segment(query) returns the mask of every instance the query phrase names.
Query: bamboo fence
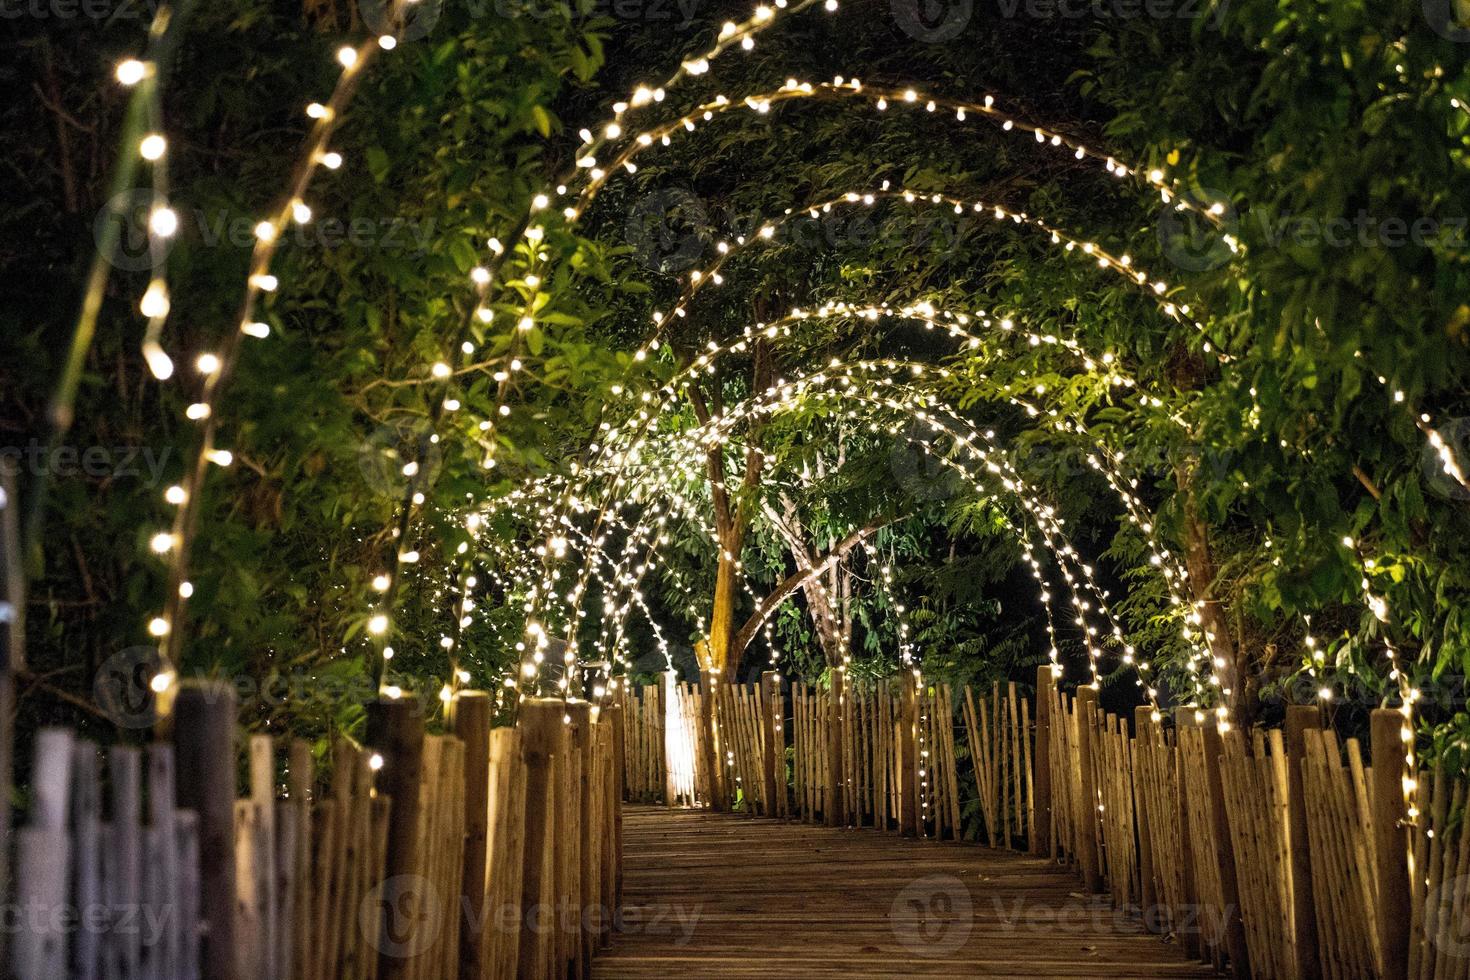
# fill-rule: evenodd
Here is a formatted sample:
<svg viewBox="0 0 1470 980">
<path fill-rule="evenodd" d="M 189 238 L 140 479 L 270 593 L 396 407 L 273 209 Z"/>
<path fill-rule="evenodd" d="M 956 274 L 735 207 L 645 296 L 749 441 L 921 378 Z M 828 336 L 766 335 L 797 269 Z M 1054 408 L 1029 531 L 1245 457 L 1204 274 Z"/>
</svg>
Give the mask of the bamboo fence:
<svg viewBox="0 0 1470 980">
<path fill-rule="evenodd" d="M 620 898 L 622 772 L 627 768 L 620 711 L 554 701 L 512 728 L 489 728 L 488 697 L 462 692 L 450 733 L 424 735 L 422 716 L 407 702 L 370 706 L 369 746 L 338 738 L 318 763 L 306 742 L 254 736 L 237 748 L 232 694 L 217 687 L 182 694 L 172 742 L 101 749 L 64 729 L 43 729 L 34 740 L 34 788 L 24 823 L 15 833 L 15 907 L 24 917 L 8 948 L 9 974 L 23 980 L 72 977 L 87 980 L 433 980 L 585 977 L 594 952 L 608 941 Z M 245 795 L 236 799 L 236 772 L 246 772 Z M 539 823 L 547 829 L 528 847 L 528 828 Z M 543 755 L 528 751 L 528 740 L 554 749 Z"/>
<path fill-rule="evenodd" d="M 1286 730 L 1240 730 L 1182 708 L 1167 720 L 1145 706 L 1128 718 L 1102 711 L 1095 690 L 1061 691 L 1043 666 L 1034 697 L 1011 682 L 981 690 L 894 680 L 845 684 L 835 705 L 829 688 L 804 683 L 732 685 L 720 691 L 717 717 L 728 776 L 747 812 L 768 814 L 766 788 L 774 784 L 775 816 L 889 830 L 934 839 L 976 838 L 994 847 L 1021 848 L 1077 868 L 1086 891 L 1101 893 L 1194 956 L 1239 975 L 1274 980 L 1470 980 L 1470 787 L 1437 771 L 1406 776 L 1398 712 L 1374 711 L 1372 748 L 1323 728 L 1316 708 L 1291 707 Z M 629 772 L 629 785 L 656 785 L 660 778 L 644 755 Z M 658 697 L 647 688 L 628 702 L 640 704 L 639 723 L 655 731 L 660 721 L 645 711 Z M 1402 788 L 1417 786 L 1417 811 L 1410 811 Z M 642 735 L 628 737 L 628 746 L 646 745 Z"/>
</svg>

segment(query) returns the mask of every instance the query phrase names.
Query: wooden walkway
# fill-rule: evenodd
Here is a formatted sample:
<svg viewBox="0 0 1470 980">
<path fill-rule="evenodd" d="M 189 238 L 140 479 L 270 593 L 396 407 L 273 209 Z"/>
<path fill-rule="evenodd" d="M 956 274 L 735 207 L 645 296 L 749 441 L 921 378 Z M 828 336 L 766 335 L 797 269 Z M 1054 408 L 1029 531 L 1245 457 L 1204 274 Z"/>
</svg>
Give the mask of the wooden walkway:
<svg viewBox="0 0 1470 980">
<path fill-rule="evenodd" d="M 1082 895 L 1075 875 L 1046 861 L 972 845 L 913 841 L 869 830 L 845 830 L 696 811 L 630 806 L 625 808 L 625 880 L 623 929 L 594 963 L 593 978 L 849 978 L 900 977 L 1175 978 L 1216 976 L 1208 967 L 1187 961 L 1179 948 L 1143 931 L 1136 921 Z"/>
</svg>

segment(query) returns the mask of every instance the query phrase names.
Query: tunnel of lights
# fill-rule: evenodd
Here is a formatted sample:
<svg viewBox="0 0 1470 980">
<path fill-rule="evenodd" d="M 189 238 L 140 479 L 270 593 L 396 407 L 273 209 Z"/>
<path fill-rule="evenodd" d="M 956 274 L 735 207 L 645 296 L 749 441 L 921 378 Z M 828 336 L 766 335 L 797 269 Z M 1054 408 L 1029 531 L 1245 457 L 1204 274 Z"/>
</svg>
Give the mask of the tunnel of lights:
<svg viewBox="0 0 1470 980">
<path fill-rule="evenodd" d="M 1024 350 L 1061 375 L 1103 375 L 1099 405 L 1128 404 L 1140 417 L 1164 405 L 1139 384 L 1127 350 L 1091 351 L 1075 340 L 1025 328 L 1028 310 L 998 310 L 973 301 L 948 309 L 919 297 L 904 306 L 833 300 L 754 325 L 678 367 L 664 338 L 671 325 L 686 317 L 704 291 L 724 286 L 730 262 L 752 262 L 794 222 L 842 208 L 932 207 L 983 218 L 1054 251 L 1057 262 L 1079 262 L 1131 285 L 1157 313 L 1142 332 L 1184 328 L 1196 353 L 1227 365 L 1232 352 L 1210 336 L 1209 319 L 1183 288 L 1048 218 L 957 191 L 907 189 L 886 181 L 784 209 L 748 236 L 713 243 L 713 254 L 680 278 L 677 300 L 653 316 L 620 384 L 609 393 L 585 451 L 562 472 L 524 477 L 508 495 L 469 497 L 460 513 L 442 516 L 465 531 L 434 575 L 447 624 L 439 642 L 451 661 L 441 697 L 471 683 L 495 688 L 508 705 L 526 694 L 605 700 L 629 669 L 630 618 L 644 618 L 667 667 L 675 624 L 661 622 L 642 591 L 649 575 L 669 575 L 664 585 L 692 598 L 686 610 L 698 620 L 693 588 L 659 558 L 669 524 L 682 524 L 718 560 L 721 541 L 692 485 L 710 448 L 745 454 L 751 425 L 797 410 L 813 411 L 878 440 L 910 447 L 953 476 L 969 499 L 999 508 L 1034 580 L 1054 673 L 1064 676 L 1059 637 L 1076 635 L 1087 656 L 1067 678 L 1098 687 L 1105 669 L 1125 669 L 1157 711 L 1160 692 L 1148 652 L 1136 648 L 1087 559 L 1072 543 L 1064 521 L 1010 461 L 1011 447 L 974 424 L 944 393 L 956 372 L 991 385 L 991 396 L 1101 475 L 1123 519 L 1141 536 L 1187 658 L 1178 699 L 1230 722 L 1219 657 L 1185 568 L 1140 492 L 1127 448 L 1092 437 L 1084 414 L 1064 414 L 1039 391 L 990 384 L 986 364 Z M 792 78 L 776 88 L 740 96 L 721 95 L 650 123 L 634 119 L 658 112 L 685 79 L 706 75 L 727 50 L 750 50 L 761 33 L 818 5 L 817 0 L 776 0 L 721 30 L 715 45 L 683 62 L 662 85 L 640 85 L 597 127 L 583 130 L 572 170 L 536 195 L 514 228 L 486 242 L 483 263 L 472 271 L 460 327 L 420 376 L 401 379 L 428 392 L 431 440 L 472 437 L 488 472 L 497 466 L 497 425 L 517 411 L 515 396 L 535 359 L 523 337 L 536 322 L 538 288 L 561 259 L 557 238 L 576 229 L 614 179 L 637 171 L 640 158 L 707 124 L 767 114 L 774 105 L 825 102 L 899 121 L 905 111 L 983 124 L 1052 152 L 1096 164 L 1123 186 L 1147 187 L 1164 206 L 1190 211 L 1215 227 L 1229 202 L 1200 200 L 1161 170 L 1147 170 L 1004 110 L 993 94 L 962 101 L 907 87 L 872 86 L 848 75 L 817 84 Z M 148 619 L 148 630 L 163 646 L 164 666 L 151 685 L 165 700 L 176 683 L 187 619 L 191 544 L 202 530 L 196 503 L 212 468 L 229 467 L 232 453 L 218 444 L 216 422 L 230 376 L 246 345 L 270 338 L 256 310 L 281 285 L 271 271 L 283 228 L 312 217 L 306 200 L 313 178 L 343 163 L 331 142 L 371 59 L 390 55 L 397 41 L 387 36 L 338 51 L 341 74 L 327 101 L 309 104 L 313 127 L 277 208 L 260 223 L 237 321 L 217 351 L 199 357 L 200 387 L 187 412 L 198 425 L 197 447 L 183 482 L 166 493 L 171 526 L 152 540 L 169 568 L 164 607 Z M 737 362 L 763 344 L 778 352 L 810 325 L 842 322 L 938 332 L 956 343 L 937 363 L 883 357 L 786 366 L 791 374 L 701 422 L 680 428 L 677 418 L 692 383 L 725 359 Z M 367 654 L 381 692 L 398 697 L 409 678 L 393 670 L 395 621 L 404 569 L 429 556 L 424 535 L 430 467 L 408 459 L 386 553 L 364 602 Z M 176 375 L 163 327 L 170 307 L 159 241 L 150 238 L 155 267 L 141 306 L 149 321 L 142 355 L 160 383 Z M 514 609 L 524 628 L 494 632 L 495 642 L 514 647 L 519 662 L 501 671 L 463 648 L 463 635 L 488 602 Z M 861 542 L 892 616 L 901 667 L 920 667 L 888 560 Z M 469 430 L 455 385 L 484 372 L 495 380 L 495 410 Z M 733 554 L 743 597 L 759 611 L 771 667 L 780 667 L 770 619 L 791 597 L 770 603 Z M 1431 418 L 1403 404 L 1453 479 L 1470 487 Z M 503 357 L 479 360 L 469 330 L 475 324 L 507 330 L 511 347 Z M 1387 669 L 1407 719 L 1418 693 L 1385 634 Z M 1384 623 L 1392 614 L 1364 576 L 1362 602 Z M 139 100 L 157 102 L 160 85 L 140 74 Z M 1303 669 L 1310 675 L 1320 664 L 1309 635 Z M 1222 231 L 1234 261 L 1244 260 L 1244 246 Z M 166 199 L 166 170 L 156 166 L 155 193 Z M 589 638 L 587 603 L 601 601 Z M 142 154 L 155 161 L 166 151 L 157 143 Z"/>
</svg>

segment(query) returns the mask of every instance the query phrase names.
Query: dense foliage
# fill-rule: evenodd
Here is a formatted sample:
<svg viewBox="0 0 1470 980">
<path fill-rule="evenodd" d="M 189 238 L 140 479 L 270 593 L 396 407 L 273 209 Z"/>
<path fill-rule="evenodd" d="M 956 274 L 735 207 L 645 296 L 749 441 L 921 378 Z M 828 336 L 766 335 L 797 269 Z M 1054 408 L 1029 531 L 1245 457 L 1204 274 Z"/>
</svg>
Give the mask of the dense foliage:
<svg viewBox="0 0 1470 980">
<path fill-rule="evenodd" d="M 456 667 L 475 685 L 558 689 L 560 662 L 520 667 L 536 636 L 571 639 L 593 675 L 713 665 L 735 677 L 764 667 L 772 644 L 784 670 L 888 674 L 910 642 L 927 671 L 963 679 L 1024 676 L 1056 646 L 1067 683 L 1090 681 L 1089 647 L 1122 698 L 1231 705 L 1246 718 L 1329 691 L 1352 712 L 1422 690 L 1425 722 L 1452 747 L 1463 722 L 1455 679 L 1470 668 L 1464 601 L 1469 490 L 1445 468 L 1429 437 L 1466 468 L 1468 75 L 1463 31 L 1407 2 L 1128 6 L 1129 16 L 1071 17 L 1065 4 L 928 7 L 866 0 L 787 14 L 630 114 L 612 146 L 723 94 L 732 104 L 682 125 L 612 172 L 584 212 L 561 214 L 589 178 L 577 137 L 638 85 L 656 86 L 749 9 L 449 3 L 371 66 L 333 142 L 349 162 L 311 185 L 312 221 L 293 231 L 277 262 L 268 341 L 246 347 L 217 421 L 236 462 L 212 475 L 197 542 L 183 667 L 276 684 L 289 677 L 332 696 L 252 700 L 251 724 L 350 725 L 378 680 L 435 694 Z M 193 445 L 191 376 L 157 384 L 138 357 L 146 262 L 115 261 L 68 445 L 75 463 L 20 453 L 23 497 L 42 466 L 55 471 L 32 561 L 28 712 L 93 711 L 100 666 L 148 639 L 165 580 L 147 548 Z M 184 218 L 167 260 L 174 301 L 165 344 L 185 366 L 232 328 L 255 220 L 279 192 L 307 129 L 301 106 L 330 89 L 337 40 L 364 33 L 358 10 L 236 1 L 194 11 L 163 84 L 171 199 Z M 0 380 L 6 446 L 44 445 L 48 399 L 98 226 L 120 209 L 106 198 L 127 93 L 109 81 L 116 59 L 141 49 L 143 20 L 63 25 L 28 21 L 7 81 L 34 94 L 3 109 L 13 205 L 6 209 Z M 1139 168 L 1122 180 L 1090 155 L 928 98 L 979 105 L 990 95 L 1001 111 Z M 880 104 L 868 93 L 779 94 L 836 77 L 923 94 Z M 763 599 L 823 561 L 784 598 L 760 621 Z M 385 601 L 372 582 L 411 551 Z M 1198 214 L 1140 179 L 1154 169 Z M 1026 215 L 1089 247 L 1073 247 L 1009 215 Z M 471 270 L 487 263 L 495 280 L 478 300 Z M 775 336 L 741 343 L 745 329 L 779 323 Z M 392 626 L 375 641 L 367 627 L 386 610 Z M 842 303 L 874 314 L 809 315 Z M 1100 268 L 1094 247 L 1127 263 Z"/>
</svg>

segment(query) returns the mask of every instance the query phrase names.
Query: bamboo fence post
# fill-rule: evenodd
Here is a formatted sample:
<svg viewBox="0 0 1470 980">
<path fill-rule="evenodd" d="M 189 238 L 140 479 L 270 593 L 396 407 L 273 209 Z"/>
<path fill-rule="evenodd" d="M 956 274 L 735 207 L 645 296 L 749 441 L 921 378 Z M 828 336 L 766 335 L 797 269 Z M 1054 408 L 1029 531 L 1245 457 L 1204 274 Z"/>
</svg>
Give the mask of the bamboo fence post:
<svg viewBox="0 0 1470 980">
<path fill-rule="evenodd" d="M 1186 774 L 1186 754 L 1184 744 L 1183 729 L 1197 726 L 1193 708 L 1181 707 L 1175 710 L 1176 732 L 1175 754 L 1176 766 L 1175 786 L 1178 806 L 1177 816 L 1180 845 L 1178 859 L 1180 863 L 1183 888 L 1181 899 L 1184 909 L 1199 909 L 1201 902 L 1199 885 L 1194 867 L 1191 828 L 1189 816 L 1191 803 L 1188 793 Z M 1202 955 L 1200 927 L 1196 926 L 1183 930 L 1182 943 L 1188 955 L 1199 959 Z"/>
<path fill-rule="evenodd" d="M 1035 714 L 1036 722 L 1035 752 L 1033 757 L 1034 773 L 1033 799 L 1034 829 L 1031 835 L 1030 850 L 1033 855 L 1040 856 L 1048 852 L 1052 835 L 1051 744 L 1052 707 L 1055 675 L 1049 663 L 1038 666 L 1036 686 L 1037 693 Z"/>
<path fill-rule="evenodd" d="M 1150 824 L 1147 794 L 1141 788 L 1143 766 L 1141 760 L 1151 732 L 1153 708 L 1149 705 L 1142 705 L 1135 708 L 1135 742 L 1137 747 L 1135 768 L 1135 820 L 1138 832 L 1141 892 L 1140 897 L 1145 927 L 1152 931 L 1159 918 L 1154 912 L 1160 900 L 1156 887 L 1152 837 L 1149 831 Z"/>
<path fill-rule="evenodd" d="M 1322 972 L 1318 943 L 1318 934 L 1308 829 L 1308 821 L 1302 768 L 1305 757 L 1305 731 L 1321 728 L 1321 713 L 1319 707 L 1306 705 L 1291 705 L 1286 708 L 1285 728 L 1288 759 L 1288 792 L 1287 797 L 1290 852 L 1290 870 L 1293 892 L 1293 921 L 1297 980 L 1320 980 Z"/>
<path fill-rule="evenodd" d="M 777 817 L 782 810 L 777 803 L 777 794 L 785 792 L 784 761 L 784 743 L 780 736 L 778 710 L 780 702 L 780 687 L 779 674 L 774 671 L 762 672 L 760 685 L 761 703 L 764 709 L 760 727 L 763 750 L 763 775 L 767 817 Z M 779 791 L 777 775 L 778 765 L 781 772 Z"/>
<path fill-rule="evenodd" d="M 180 808 L 196 812 L 199 856 L 200 920 L 208 926 L 200 944 L 200 977 L 204 980 L 235 980 L 238 974 L 234 926 L 236 895 L 234 816 L 236 767 L 236 702 L 234 690 L 226 683 L 206 681 L 182 681 L 174 706 L 173 736 L 175 749 L 177 802 Z"/>
<path fill-rule="evenodd" d="M 1376 917 L 1378 922 L 1384 980 L 1405 980 L 1409 955 L 1409 889 L 1406 781 L 1408 776 L 1402 731 L 1406 724 L 1402 712 L 1381 707 L 1371 712 L 1371 747 L 1373 775 L 1372 828 L 1378 885 Z"/>
<path fill-rule="evenodd" d="M 377 790 L 392 801 L 388 824 L 384 876 L 385 882 L 404 876 L 419 874 L 418 855 L 419 850 L 420 784 L 422 776 L 424 745 L 424 717 L 419 701 L 413 698 L 381 698 L 368 705 L 365 743 L 381 757 L 382 764 L 377 773 Z M 413 963 L 390 944 L 383 944 L 378 966 L 379 978 L 397 980 L 409 975 Z M 351 826 L 350 815 L 338 813 L 338 825 L 344 830 Z M 338 800 L 338 806 L 346 808 L 347 800 Z"/>
<path fill-rule="evenodd" d="M 838 665 L 829 670 L 830 688 L 825 719 L 825 736 L 827 740 L 828 767 L 827 776 L 827 792 L 824 810 L 825 822 L 828 827 L 840 826 L 846 823 L 844 805 L 845 791 L 843 775 L 844 763 L 844 739 L 845 671 Z"/>
<path fill-rule="evenodd" d="M 546 855 L 551 843 L 547 834 L 553 798 L 553 762 L 564 750 L 563 702 L 556 699 L 539 698 L 525 700 L 520 706 L 517 727 L 520 732 L 525 766 L 525 818 L 520 903 L 520 937 L 516 975 L 527 980 L 538 980 L 552 976 L 552 963 L 548 960 L 545 933 L 556 924 L 542 922 L 544 894 L 554 883 L 554 873 L 550 875 Z"/>
<path fill-rule="evenodd" d="M 464 916 L 466 928 L 462 931 L 459 949 L 459 976 L 469 978 L 478 977 L 484 953 L 483 949 L 488 933 L 485 910 L 488 833 L 489 761 L 489 733 L 491 717 L 491 701 L 486 691 L 465 691 L 457 692 L 452 703 L 454 733 L 464 744 L 465 787 L 465 842 L 460 896 L 454 911 Z"/>
<path fill-rule="evenodd" d="M 916 774 L 917 764 L 916 734 L 918 686 L 914 671 L 908 670 L 901 673 L 902 686 L 901 701 L 895 726 L 895 739 L 898 774 L 898 803 L 899 831 L 903 836 L 914 837 L 919 836 Z"/>
<path fill-rule="evenodd" d="M 611 818 L 609 824 L 612 839 L 611 868 L 611 887 L 605 891 L 611 896 L 608 914 L 615 919 L 617 910 L 621 908 L 623 881 L 622 869 L 623 853 L 623 820 L 622 805 L 625 789 L 623 784 L 624 752 L 623 734 L 628 720 L 621 709 L 615 706 L 610 711 L 613 735 L 613 789 L 611 803 Z"/>
<path fill-rule="evenodd" d="M 698 754 L 706 785 L 706 802 L 710 809 L 721 813 L 729 808 L 725 795 L 722 777 L 724 766 L 717 727 L 716 694 L 721 681 L 718 670 L 700 671 L 699 700 L 699 744 Z"/>
<path fill-rule="evenodd" d="M 592 846 L 598 835 L 593 819 L 590 772 L 594 738 L 590 703 L 583 701 L 569 703 L 566 708 L 570 723 L 570 781 L 575 808 L 568 813 L 573 832 L 566 839 L 572 850 L 569 871 L 570 912 L 575 916 L 570 934 L 571 972 L 579 978 L 589 976 L 591 963 L 592 942 L 587 929 L 589 918 L 589 883 L 592 877 L 591 862 Z"/>
<path fill-rule="evenodd" d="M 17 832 L 15 907 L 24 910 L 55 910 L 63 908 L 68 900 L 72 841 L 67 825 L 72 787 L 72 768 L 76 751 L 72 731 L 62 728 L 44 728 L 36 736 L 34 751 L 34 788 L 28 823 Z M 54 915 L 45 915 L 15 931 L 9 974 L 21 980 L 67 976 L 68 939 L 66 925 Z M 121 978 L 123 971 L 116 970 L 111 972 Z M 110 906 L 112 897 L 104 896 Z"/>
<path fill-rule="evenodd" d="M 1221 770 L 1222 739 L 1218 726 L 1212 723 L 1203 728 L 1206 775 L 1221 893 L 1222 912 L 1225 918 L 1225 938 L 1233 976 L 1248 979 L 1251 975 L 1244 925 L 1241 914 L 1233 843 L 1231 838 Z"/>
<path fill-rule="evenodd" d="M 670 724 L 670 713 L 680 709 L 677 675 L 671 670 L 664 673 L 662 682 L 659 687 L 661 711 L 660 719 L 661 725 L 658 739 L 663 750 L 661 757 L 664 763 L 665 803 L 671 809 L 677 805 L 677 782 L 671 758 L 667 750 L 668 733 L 674 729 Z M 703 740 L 701 735 L 698 742 L 699 747 L 698 751 L 702 751 Z M 684 718 L 686 727 L 689 719 Z"/>
<path fill-rule="evenodd" d="M 1097 844 L 1099 814 L 1098 799 L 1093 763 L 1098 691 L 1089 685 L 1077 688 L 1074 704 L 1078 735 L 1078 753 L 1081 769 L 1081 797 L 1078 815 L 1081 823 L 1077 833 L 1077 858 L 1087 891 L 1094 893 L 1102 891 L 1101 867 Z"/>
<path fill-rule="evenodd" d="M 13 776 L 15 675 L 24 667 L 24 643 L 25 581 L 22 572 L 22 545 L 19 532 L 19 500 L 13 465 L 9 460 L 0 460 L 0 799 L 6 802 L 0 806 L 0 896 L 10 895 L 10 836 L 11 808 L 9 804 Z M 8 936 L 0 929 L 0 964 L 6 962 Z"/>
<path fill-rule="evenodd" d="M 261 871 L 257 883 L 260 913 L 259 918 L 261 949 L 261 980 L 275 980 L 275 951 L 277 947 L 277 930 L 275 890 L 276 878 L 275 853 L 276 829 L 275 825 L 274 742 L 270 735 L 253 735 L 248 742 L 251 805 L 256 808 L 263 853 L 256 853 L 255 858 Z"/>
</svg>

